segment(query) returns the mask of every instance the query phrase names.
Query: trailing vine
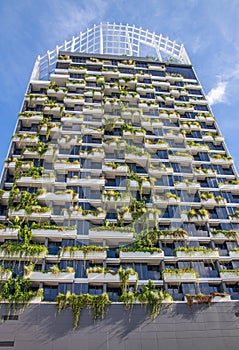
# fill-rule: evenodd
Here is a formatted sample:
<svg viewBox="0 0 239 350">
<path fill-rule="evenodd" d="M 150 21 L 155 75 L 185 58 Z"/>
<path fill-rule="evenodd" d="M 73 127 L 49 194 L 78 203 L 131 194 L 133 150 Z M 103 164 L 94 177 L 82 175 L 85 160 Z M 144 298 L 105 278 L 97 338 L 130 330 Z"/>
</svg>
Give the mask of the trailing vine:
<svg viewBox="0 0 239 350">
<path fill-rule="evenodd" d="M 66 295 L 60 294 L 56 297 L 57 307 L 58 312 L 64 309 L 69 305 L 73 313 L 73 327 L 74 331 L 77 328 L 80 315 L 83 308 L 86 307 L 91 309 L 93 314 L 93 318 L 94 322 L 98 319 L 103 319 L 105 314 L 105 307 L 110 304 L 110 301 L 107 293 L 102 293 L 101 295 L 79 294 L 81 295 L 71 294 L 69 291 Z"/>
</svg>

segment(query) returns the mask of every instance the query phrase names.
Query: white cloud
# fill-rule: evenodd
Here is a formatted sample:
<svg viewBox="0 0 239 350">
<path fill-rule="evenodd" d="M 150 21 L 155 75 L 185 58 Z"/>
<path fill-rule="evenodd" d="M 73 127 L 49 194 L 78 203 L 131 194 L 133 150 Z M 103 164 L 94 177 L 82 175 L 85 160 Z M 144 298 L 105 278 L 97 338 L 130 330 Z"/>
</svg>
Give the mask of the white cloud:
<svg viewBox="0 0 239 350">
<path fill-rule="evenodd" d="M 212 105 L 223 102 L 225 101 L 225 97 L 227 85 L 227 82 L 218 82 L 218 84 L 213 88 L 209 91 L 206 97 L 210 105 Z"/>
</svg>

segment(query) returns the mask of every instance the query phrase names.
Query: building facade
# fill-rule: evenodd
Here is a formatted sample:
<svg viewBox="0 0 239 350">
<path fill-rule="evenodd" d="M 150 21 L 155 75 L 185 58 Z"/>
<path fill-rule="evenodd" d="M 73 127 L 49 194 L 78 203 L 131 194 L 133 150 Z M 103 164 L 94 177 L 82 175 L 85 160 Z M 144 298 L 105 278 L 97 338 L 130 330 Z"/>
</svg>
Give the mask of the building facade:
<svg viewBox="0 0 239 350">
<path fill-rule="evenodd" d="M 2 175 L 0 224 L 1 298 L 14 305 L 40 297 L 45 302 L 58 301 L 59 308 L 78 301 L 77 297 L 89 294 L 103 304 L 120 301 L 127 304 L 146 303 L 153 318 L 159 316 L 150 298 L 154 297 L 155 305 L 171 302 L 204 303 L 239 300 L 239 248 L 238 244 L 239 204 L 239 183 L 233 163 L 201 86 L 184 48 L 166 38 L 133 27 L 108 25 L 97 26 L 52 52 L 37 60 L 18 119 Z M 140 43 L 155 49 L 156 56 L 141 57 L 139 49 Z M 90 297 L 84 303 L 94 309 Z"/>
</svg>

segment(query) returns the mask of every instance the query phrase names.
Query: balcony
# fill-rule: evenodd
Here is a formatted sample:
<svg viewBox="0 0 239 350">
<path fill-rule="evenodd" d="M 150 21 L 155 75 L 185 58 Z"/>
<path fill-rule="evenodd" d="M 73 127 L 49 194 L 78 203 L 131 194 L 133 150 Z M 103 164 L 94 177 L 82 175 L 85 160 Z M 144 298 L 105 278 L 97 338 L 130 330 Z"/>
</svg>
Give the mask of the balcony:
<svg viewBox="0 0 239 350">
<path fill-rule="evenodd" d="M 155 252 L 151 253 L 150 252 L 134 251 L 127 251 L 129 252 L 120 251 L 120 255 L 119 255 L 121 262 L 138 262 L 149 263 L 153 262 L 158 263 L 164 258 L 164 253 L 163 251 L 159 252 Z"/>
<path fill-rule="evenodd" d="M 167 150 L 169 146 L 168 143 L 162 140 L 154 141 L 152 141 L 148 139 L 146 140 L 145 141 L 145 149 L 150 151 L 151 152 L 157 152 L 159 150 Z"/>
<path fill-rule="evenodd" d="M 84 89 L 85 87 L 85 81 L 83 80 L 78 79 L 80 80 L 70 80 L 66 83 L 66 87 L 70 89 L 70 90 L 74 89 L 74 90 L 79 88 L 80 89 Z"/>
<path fill-rule="evenodd" d="M 46 253 L 44 252 L 42 252 L 37 255 L 27 255 L 26 253 L 22 252 L 13 252 L 1 251 L 0 254 L 0 258 L 1 260 L 20 261 L 40 262 L 41 261 L 46 258 Z"/>
<path fill-rule="evenodd" d="M 239 250 L 236 249 L 238 248 L 235 249 L 230 251 L 229 254 L 229 255 L 232 259 L 239 260 Z"/>
<path fill-rule="evenodd" d="M 227 192 L 231 192 L 237 194 L 239 193 L 239 183 L 236 179 L 235 183 L 236 181 L 235 185 L 232 180 L 232 183 L 219 183 L 219 189 L 222 191 Z"/>
<path fill-rule="evenodd" d="M 79 209 L 73 208 L 73 210 L 68 211 L 66 208 L 64 211 L 64 218 L 68 219 L 77 220 L 85 220 L 93 222 L 95 224 L 100 224 L 104 221 L 106 217 L 106 213 L 105 212 L 93 211 L 84 211 L 80 206 Z M 98 200 L 98 203 L 94 203 L 97 205 L 97 204 L 100 205 L 102 201 Z M 96 199 L 95 202 L 97 201 Z"/>
<path fill-rule="evenodd" d="M 174 140 L 176 142 L 182 143 L 184 140 L 185 139 L 183 134 L 172 130 L 170 131 L 166 131 L 165 134 L 165 138 L 170 140 Z M 188 156 L 189 158 L 189 155 Z"/>
<path fill-rule="evenodd" d="M 70 94 L 64 97 L 64 104 L 71 106 L 74 106 L 75 104 L 80 105 L 80 104 L 83 105 L 84 103 L 84 97 L 80 95 L 79 96 L 75 95 L 70 95 Z"/>
<path fill-rule="evenodd" d="M 47 238 L 55 240 L 64 239 L 76 239 L 77 235 L 77 230 L 75 229 L 70 230 L 68 229 L 65 230 L 63 227 L 59 227 L 59 229 L 48 229 L 44 228 L 40 229 L 34 229 L 30 230 L 32 231 L 33 238 L 39 239 L 43 239 Z"/>
<path fill-rule="evenodd" d="M 47 104 L 44 108 L 44 114 L 50 114 L 56 117 L 60 117 L 63 110 L 63 106 L 56 106 L 58 105 L 54 106 L 55 105 L 51 106 L 47 106 Z"/>
<path fill-rule="evenodd" d="M 163 175 L 173 175 L 173 168 L 169 167 L 157 167 L 151 166 L 148 171 L 149 176 L 155 177 L 157 178 L 162 176 Z"/>
<path fill-rule="evenodd" d="M 16 228 L 3 228 L 5 229 L 0 229 L 0 241 L 3 242 L 6 240 L 13 240 L 18 239 L 18 230 L 20 229 Z"/>
<path fill-rule="evenodd" d="M 36 146 L 38 142 L 38 136 L 34 135 L 35 134 L 29 135 L 25 134 L 19 135 L 13 136 L 12 141 L 16 143 L 17 145 L 17 147 L 32 146 Z"/>
<path fill-rule="evenodd" d="M 12 209 L 9 213 L 10 217 L 15 217 L 26 218 L 37 221 L 37 222 L 42 221 L 46 221 L 50 219 L 51 215 L 51 210 L 49 209 L 46 211 L 41 211 L 41 207 L 35 211 L 34 213 L 34 211 L 30 214 L 26 213 L 25 209 L 13 210 Z M 43 208 L 45 208 L 44 206 Z"/>
<path fill-rule="evenodd" d="M 212 133 L 207 133 L 203 135 L 202 134 L 202 138 L 204 142 L 212 142 L 213 144 L 218 146 L 219 145 L 224 141 L 224 137 L 220 135 L 210 134 Z"/>
<path fill-rule="evenodd" d="M 129 170 L 128 166 L 126 165 L 122 165 L 118 163 L 115 163 L 111 165 L 107 165 L 107 163 L 102 165 L 102 171 L 108 176 L 126 176 Z"/>
<path fill-rule="evenodd" d="M 187 182 L 189 183 L 185 182 L 175 182 L 174 187 L 175 189 L 180 190 L 185 190 L 190 193 L 194 194 L 200 189 L 200 185 L 199 183 Z"/>
<path fill-rule="evenodd" d="M 182 155 L 175 153 L 177 154 L 169 155 L 169 158 L 170 162 L 177 163 L 179 163 L 183 165 L 188 165 L 192 163 L 192 156 L 188 155 L 184 154 L 186 155 Z"/>
<path fill-rule="evenodd" d="M 188 213 L 181 213 L 181 220 L 184 222 L 195 222 L 198 224 L 203 225 L 207 223 L 209 219 L 209 214 L 207 210 L 205 209 L 199 209 L 197 212 L 195 209 L 191 209 Z"/>
<path fill-rule="evenodd" d="M 130 190 L 137 191 L 141 188 L 142 193 L 150 193 L 151 189 L 151 185 L 150 181 L 146 180 L 143 180 L 141 184 L 138 181 L 134 180 L 130 180 L 129 183 Z"/>
<path fill-rule="evenodd" d="M 166 80 L 170 82 L 170 83 L 179 82 L 183 81 L 183 76 L 179 74 L 177 74 L 171 73 L 173 74 L 166 73 Z"/>
<path fill-rule="evenodd" d="M 120 207 L 128 206 L 129 205 L 131 200 L 130 197 L 130 196 L 120 193 L 119 194 L 105 195 L 102 196 L 102 202 L 105 203 L 108 209 L 112 209 Z"/>
<path fill-rule="evenodd" d="M 109 152 L 109 151 L 113 152 L 114 151 L 119 151 L 124 149 L 125 145 L 125 141 L 123 140 L 117 139 L 115 140 L 111 138 L 108 139 L 106 138 L 104 139 L 103 140 L 102 145 L 105 150 Z"/>
<path fill-rule="evenodd" d="M 211 164 L 216 165 L 221 165 L 225 167 L 231 167 L 229 166 L 233 164 L 233 160 L 230 158 L 232 157 L 228 157 L 220 155 L 221 156 L 216 157 L 212 157 L 211 155 L 210 160 Z"/>
<path fill-rule="evenodd" d="M 86 253 L 85 253 L 81 250 L 77 250 L 72 252 L 70 251 L 65 251 L 61 253 L 60 257 L 61 259 L 72 260 L 92 260 L 95 262 L 101 262 L 107 258 L 107 252 L 105 251 L 90 251 Z"/>
<path fill-rule="evenodd" d="M 136 128 L 134 131 L 134 132 L 127 130 L 123 131 L 123 138 L 126 139 L 134 140 L 136 142 L 142 142 L 144 138 L 145 134 L 145 130 L 139 131 L 138 132 Z"/>
<path fill-rule="evenodd" d="M 184 250 L 177 250 L 176 248 L 176 257 L 180 259 L 181 260 L 199 260 L 197 259 L 204 260 L 214 260 L 219 259 L 219 254 L 218 250 L 205 249 L 201 248 L 192 249 L 188 248 L 189 249 L 185 248 Z"/>
<path fill-rule="evenodd" d="M 103 130 L 101 128 L 85 127 L 86 128 L 82 128 L 82 135 L 88 135 L 101 137 L 103 133 Z M 86 114 L 89 114 L 91 110 L 87 109 L 86 108 L 87 112 Z"/>
<path fill-rule="evenodd" d="M 49 88 L 47 91 L 47 95 L 51 97 L 55 97 L 59 100 L 62 100 L 66 94 L 67 92 L 65 88 L 59 88 L 59 90 L 57 89 Z"/>
<path fill-rule="evenodd" d="M 207 152 L 209 151 L 209 147 L 207 145 L 203 145 L 202 143 L 202 145 L 198 144 L 199 145 L 188 145 L 186 146 L 186 150 L 190 152 L 193 155 L 195 155 L 199 153 L 200 152 Z"/>
<path fill-rule="evenodd" d="M 227 201 L 223 198 L 219 199 L 217 199 L 217 197 L 213 198 L 202 199 L 202 203 L 206 209 L 213 209 L 214 207 L 225 206 L 226 202 Z"/>
<path fill-rule="evenodd" d="M 152 199 L 153 204 L 156 205 L 157 208 L 165 208 L 170 205 L 176 205 L 180 203 L 180 198 L 173 197 L 168 197 L 166 196 L 162 197 L 155 195 L 154 195 Z"/>
<path fill-rule="evenodd" d="M 65 272 L 60 272 L 56 274 L 51 272 L 49 272 L 43 271 L 45 272 L 37 271 L 33 271 L 27 276 L 31 282 L 46 283 L 46 282 L 53 283 L 73 283 L 75 275 L 75 272 L 71 273 Z"/>
<path fill-rule="evenodd" d="M 237 241 L 239 237 L 237 231 L 233 230 L 228 230 L 230 231 L 224 230 L 212 230 L 210 233 L 210 235 L 213 241 L 217 242 L 232 241 Z"/>
<path fill-rule="evenodd" d="M 114 273 L 103 273 L 105 272 L 99 273 L 95 272 L 92 272 L 88 273 L 88 282 L 91 283 L 97 283 L 101 284 L 105 283 L 121 285 L 122 284 L 118 273 L 112 274 Z M 135 276 L 137 275 L 129 275 L 128 283 L 131 284 L 136 284 L 137 277 Z"/>
<path fill-rule="evenodd" d="M 69 70 L 62 70 L 62 72 L 57 72 L 56 70 L 56 73 L 52 73 L 50 76 L 50 80 L 55 82 L 60 86 L 64 86 L 67 81 L 69 80 L 70 76 L 68 73 L 67 75 L 68 71 Z M 59 71 L 61 71 L 60 69 Z"/>
<path fill-rule="evenodd" d="M 221 270 L 220 272 L 220 276 L 223 282 L 239 282 L 239 271 L 237 270 Z"/>
<path fill-rule="evenodd" d="M 197 273 L 194 271 L 189 271 L 192 269 L 187 269 L 189 270 L 188 272 L 180 269 L 176 269 L 174 270 L 170 270 L 170 272 L 167 272 L 163 271 L 163 278 L 166 283 L 193 283 L 197 282 Z"/>
<path fill-rule="evenodd" d="M 101 228 L 101 227 L 97 229 L 91 228 L 89 231 L 89 237 L 90 241 L 101 243 L 105 240 L 106 241 L 108 245 L 113 245 L 117 246 L 120 242 L 123 243 L 132 242 L 134 237 L 134 231 L 133 229 L 125 228 L 114 228 L 116 229 L 108 228 Z"/>
<path fill-rule="evenodd" d="M 22 112 L 24 113 L 20 113 L 18 118 L 20 122 L 21 120 L 23 128 L 24 127 L 30 127 L 34 124 L 39 124 L 43 119 L 43 115 L 41 114 L 37 114 L 37 112 Z"/>
<path fill-rule="evenodd" d="M 69 193 L 64 191 L 59 191 L 54 193 L 48 192 L 43 193 L 38 196 L 38 200 L 41 202 L 48 203 L 52 202 L 60 204 L 61 203 L 63 204 L 68 202 L 72 203 L 74 199 L 74 194 L 70 192 L 72 190 L 69 190 Z"/>
<path fill-rule="evenodd" d="M 18 186 L 35 187 L 39 187 L 50 188 L 55 182 L 55 177 L 46 176 L 42 176 L 38 178 L 25 176 L 24 178 L 24 176 L 20 178 L 16 182 Z"/>
<path fill-rule="evenodd" d="M 80 162 L 69 162 L 65 161 L 59 162 L 61 161 L 57 161 L 55 162 L 54 163 L 54 169 L 57 173 L 61 174 L 65 174 L 69 172 L 79 172 L 81 167 L 81 166 Z"/>
<path fill-rule="evenodd" d="M 197 168 L 194 168 L 193 171 L 194 175 L 198 178 L 196 179 L 202 179 L 202 180 L 209 177 L 216 177 L 217 173 L 212 169 L 200 168 L 202 169 L 198 168 L 200 169 Z"/>
<path fill-rule="evenodd" d="M 63 125 L 63 127 L 71 127 L 75 124 L 82 124 L 84 120 L 83 116 L 71 114 L 65 114 L 65 116 L 61 118 L 61 121 Z"/>
<path fill-rule="evenodd" d="M 101 188 L 105 186 L 105 179 L 103 178 L 67 178 L 67 186 L 75 186 L 84 187 L 89 187 L 93 189 L 103 189 Z"/>
<path fill-rule="evenodd" d="M 125 158 L 126 162 L 132 163 L 136 163 L 143 167 L 146 167 L 147 164 L 149 159 L 149 155 L 147 153 L 139 155 L 139 154 L 129 152 L 127 153 L 126 151 Z"/>
<path fill-rule="evenodd" d="M 190 105 L 179 105 L 175 104 L 175 109 L 180 115 L 184 115 L 186 113 L 193 113 L 194 111 L 194 106 Z"/>
</svg>

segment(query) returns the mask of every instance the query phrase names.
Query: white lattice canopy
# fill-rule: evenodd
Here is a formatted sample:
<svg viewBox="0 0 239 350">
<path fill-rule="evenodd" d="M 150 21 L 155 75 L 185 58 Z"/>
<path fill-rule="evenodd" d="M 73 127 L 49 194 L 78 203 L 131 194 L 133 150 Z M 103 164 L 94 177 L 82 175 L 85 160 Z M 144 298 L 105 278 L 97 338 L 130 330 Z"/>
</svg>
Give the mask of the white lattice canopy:
<svg viewBox="0 0 239 350">
<path fill-rule="evenodd" d="M 179 63 L 186 64 L 190 64 L 189 58 L 183 44 L 178 44 L 167 37 L 163 37 L 162 34 L 158 35 L 153 32 L 132 26 L 120 24 L 100 23 L 99 25 L 95 25 L 91 28 L 81 33 L 77 36 L 73 36 L 71 40 L 65 41 L 62 45 L 58 46 L 53 50 L 48 52 L 44 55 L 38 57 L 36 63 L 33 74 L 35 79 L 48 79 L 51 72 L 53 71 L 59 51 L 97 54 L 118 55 L 123 55 L 141 57 L 148 55 L 155 56 L 158 61 L 163 62 L 172 59 Z"/>
</svg>

